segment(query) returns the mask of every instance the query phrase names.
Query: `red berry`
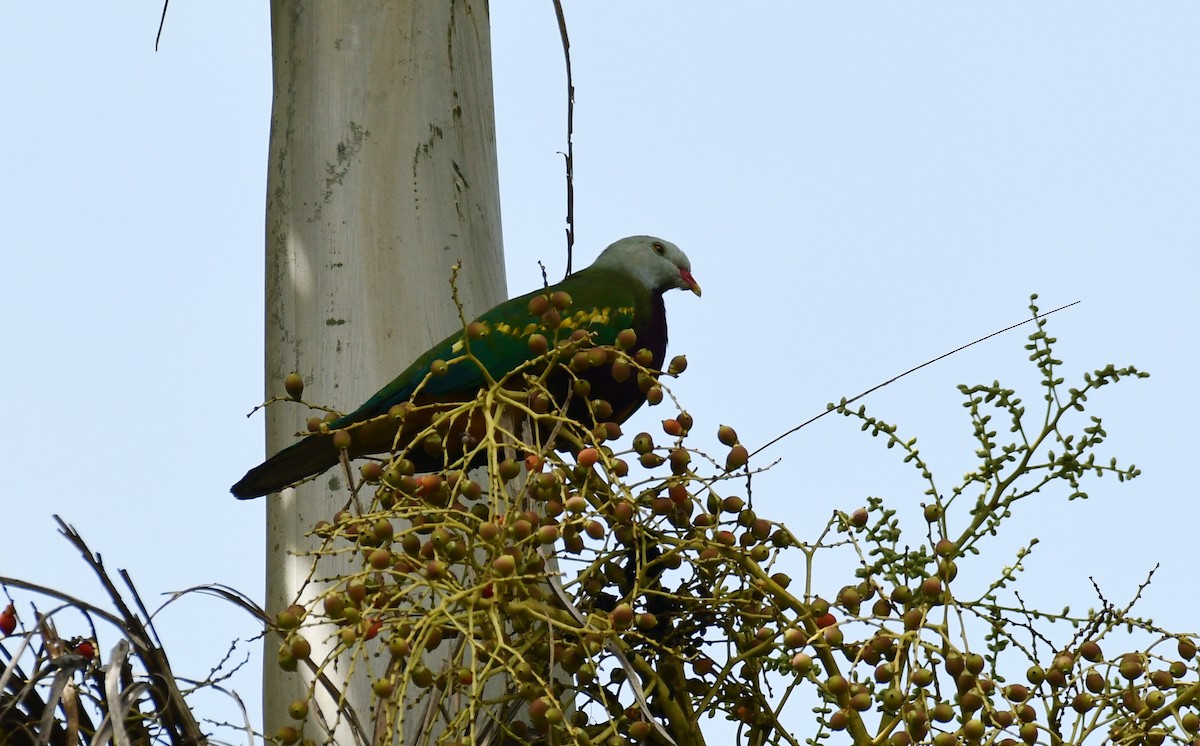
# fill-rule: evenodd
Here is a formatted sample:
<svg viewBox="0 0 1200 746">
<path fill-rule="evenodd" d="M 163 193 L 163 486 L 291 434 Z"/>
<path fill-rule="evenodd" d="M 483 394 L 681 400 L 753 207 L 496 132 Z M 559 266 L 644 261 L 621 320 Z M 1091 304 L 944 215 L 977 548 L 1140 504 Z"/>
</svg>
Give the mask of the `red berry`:
<svg viewBox="0 0 1200 746">
<path fill-rule="evenodd" d="M 589 468 L 595 464 L 599 459 L 599 451 L 595 448 L 585 448 L 580 451 L 577 457 L 577 463 L 582 467 Z"/>
<path fill-rule="evenodd" d="M 11 634 L 15 631 L 17 623 L 17 618 L 14 605 L 10 603 L 0 614 L 0 633 L 6 636 Z"/>
<path fill-rule="evenodd" d="M 367 620 L 367 628 L 364 634 L 364 639 L 370 640 L 377 636 L 383 625 L 382 619 L 376 617 L 371 619 Z"/>
<path fill-rule="evenodd" d="M 549 298 L 544 295 L 536 295 L 529 301 L 528 310 L 531 316 L 541 316 L 549 310 L 550 304 Z"/>
</svg>

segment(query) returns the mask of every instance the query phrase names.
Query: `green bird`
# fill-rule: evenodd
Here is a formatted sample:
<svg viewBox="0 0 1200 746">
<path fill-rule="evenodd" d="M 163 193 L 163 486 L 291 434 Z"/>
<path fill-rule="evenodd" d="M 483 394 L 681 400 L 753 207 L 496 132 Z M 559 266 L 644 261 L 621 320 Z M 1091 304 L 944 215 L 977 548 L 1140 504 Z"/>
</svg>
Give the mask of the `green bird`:
<svg viewBox="0 0 1200 746">
<path fill-rule="evenodd" d="M 589 266 L 557 284 L 498 304 L 468 325 L 470 340 L 462 329 L 442 340 L 354 411 L 328 424 L 331 431 L 353 426 L 348 454 L 352 457 L 404 449 L 437 416 L 451 405 L 474 400 L 490 379 L 497 380 L 539 355 L 529 341 L 534 334 L 547 332 L 543 320 L 531 315 L 531 301 L 537 296 L 552 298 L 557 290 L 568 295 L 571 303 L 561 311 L 560 331 L 565 335 L 579 328 L 590 332 L 595 345 L 614 345 L 621 330 L 632 329 L 637 337 L 636 349 L 650 350 L 649 369 L 662 369 L 667 345 L 667 325 L 663 294 L 672 287 L 702 293 L 691 273 L 690 259 L 674 244 L 651 236 L 632 236 L 613 243 Z M 248 471 L 230 490 L 240 500 L 266 495 L 321 473 L 337 464 L 341 455 L 330 432 L 310 435 Z M 646 398 L 633 375 L 618 382 L 607 365 L 580 373 L 591 385 L 590 398 L 608 401 L 613 411 L 608 420 L 621 424 L 639 408 Z M 407 453 L 419 471 L 435 471 L 446 465 L 442 454 L 431 456 L 418 446 Z M 567 396 L 569 378 L 565 372 L 547 381 L 547 387 L 560 404 Z M 398 404 L 409 404 L 423 416 L 385 417 Z M 587 412 L 569 405 L 567 415 L 580 420 Z M 468 344 L 475 362 L 462 356 Z"/>
</svg>

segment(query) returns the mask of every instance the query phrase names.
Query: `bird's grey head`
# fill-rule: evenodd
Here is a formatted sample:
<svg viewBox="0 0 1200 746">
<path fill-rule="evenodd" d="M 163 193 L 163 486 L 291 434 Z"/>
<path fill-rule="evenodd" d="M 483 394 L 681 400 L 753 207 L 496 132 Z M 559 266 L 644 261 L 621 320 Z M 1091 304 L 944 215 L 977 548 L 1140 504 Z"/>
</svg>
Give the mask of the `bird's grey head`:
<svg viewBox="0 0 1200 746">
<path fill-rule="evenodd" d="M 691 274 L 691 266 L 688 258 L 674 243 L 652 236 L 631 236 L 620 240 L 607 247 L 591 266 L 618 270 L 632 277 L 649 290 L 658 291 L 674 288 L 689 290 L 699 296 L 702 290 Z"/>
</svg>

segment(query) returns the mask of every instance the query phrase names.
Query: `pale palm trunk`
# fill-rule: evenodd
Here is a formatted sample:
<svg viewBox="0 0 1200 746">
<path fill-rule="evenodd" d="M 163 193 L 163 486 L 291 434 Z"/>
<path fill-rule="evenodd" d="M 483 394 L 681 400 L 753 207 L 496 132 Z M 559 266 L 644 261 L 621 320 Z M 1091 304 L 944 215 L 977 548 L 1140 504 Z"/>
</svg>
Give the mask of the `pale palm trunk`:
<svg viewBox="0 0 1200 746">
<path fill-rule="evenodd" d="M 462 260 L 457 291 L 468 315 L 479 313 L 505 297 L 494 128 L 488 11 L 484 0 L 366 0 L 305 3 L 272 0 L 274 91 L 269 160 L 266 244 L 266 394 L 281 395 L 283 378 L 294 370 L 306 381 L 305 398 L 345 410 L 358 405 L 426 349 L 460 324 L 448 283 L 452 263 Z M 318 544 L 304 535 L 320 519 L 329 519 L 346 500 L 345 477 L 340 467 L 297 489 L 267 498 L 267 608 L 272 614 L 296 600 L 312 571 L 311 552 Z M 283 673 L 274 663 L 279 638 L 268 639 L 264 678 L 266 734 L 288 723 L 287 703 L 306 694 L 303 676 Z M 271 406 L 267 416 L 267 447 L 271 454 L 289 444 L 309 413 L 299 406 Z M 369 723 L 370 683 L 360 676 L 348 686 L 351 706 Z M 350 569 L 348 559 L 323 560 L 315 578 L 331 578 Z M 315 661 L 324 658 L 323 635 L 312 634 Z M 325 586 L 311 581 L 303 595 L 314 598 Z M 304 736 L 322 741 L 311 716 Z M 333 736 L 336 743 L 352 743 L 343 727 Z"/>
</svg>

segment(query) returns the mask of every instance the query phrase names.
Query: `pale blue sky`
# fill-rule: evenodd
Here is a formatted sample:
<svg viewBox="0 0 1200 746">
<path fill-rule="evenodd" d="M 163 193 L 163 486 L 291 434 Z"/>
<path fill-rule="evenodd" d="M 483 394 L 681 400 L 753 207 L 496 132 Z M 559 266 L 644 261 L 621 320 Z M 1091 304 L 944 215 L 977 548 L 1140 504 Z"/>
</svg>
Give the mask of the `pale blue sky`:
<svg viewBox="0 0 1200 746">
<path fill-rule="evenodd" d="M 1200 609 L 1189 589 L 1194 583 L 1193 432 L 1200 190 L 1200 6 L 1187 2 L 848 3 L 582 2 L 568 2 L 576 77 L 576 208 L 580 264 L 616 237 L 647 231 L 669 238 L 689 253 L 705 297 L 670 296 L 672 352 L 687 352 L 692 366 L 676 388 L 703 430 L 730 421 L 751 446 L 921 361 L 1024 317 L 1027 295 L 1040 291 L 1044 308 L 1083 301 L 1051 321 L 1068 380 L 1104 363 L 1134 363 L 1155 377 L 1107 390 L 1090 402 L 1112 434 L 1102 453 L 1138 463 L 1146 475 L 1130 484 L 1094 483 L 1086 505 L 1045 494 L 977 562 L 980 579 L 1011 561 L 1013 548 L 1033 535 L 1044 541 L 1026 567 L 1025 598 L 1053 608 L 1094 603 L 1087 576 L 1094 575 L 1112 600 L 1125 600 L 1155 562 L 1163 564 L 1141 610 L 1168 628 L 1189 628 Z M 6 111 L 0 126 L 7 170 L 0 192 L 8 318 L 0 334 L 10 425 L 0 433 L 6 471 L 0 574 L 25 577 L 95 600 L 95 585 L 53 529 L 52 512 L 76 524 L 112 567 L 127 567 L 147 597 L 201 582 L 224 582 L 261 596 L 263 503 L 234 502 L 227 487 L 262 455 L 262 420 L 242 416 L 261 399 L 263 210 L 271 86 L 266 2 L 172 2 L 160 52 L 152 49 L 161 5 L 152 1 L 102 4 L 8 3 L 0 7 L 0 71 Z M 563 71 L 553 10 L 548 2 L 492 2 L 496 103 L 508 280 L 514 295 L 539 284 L 538 258 L 556 275 L 563 267 Z M 806 535 L 836 508 L 853 509 L 875 494 L 915 520 L 923 486 L 897 458 L 843 419 L 827 418 L 769 451 L 783 462 L 756 486 L 756 508 Z M 867 407 L 917 437 L 945 490 L 971 464 L 970 430 L 954 385 L 1000 379 L 1039 397 L 1018 331 L 961 354 L 871 396 Z M 191 600 L 161 622 L 180 669 L 198 675 L 252 626 L 212 602 Z M 829 563 L 815 585 L 831 595 L 846 579 Z M 647 411 L 625 429 L 650 429 L 664 414 Z M 250 671 L 240 685 L 255 709 L 257 674 Z"/>
</svg>

